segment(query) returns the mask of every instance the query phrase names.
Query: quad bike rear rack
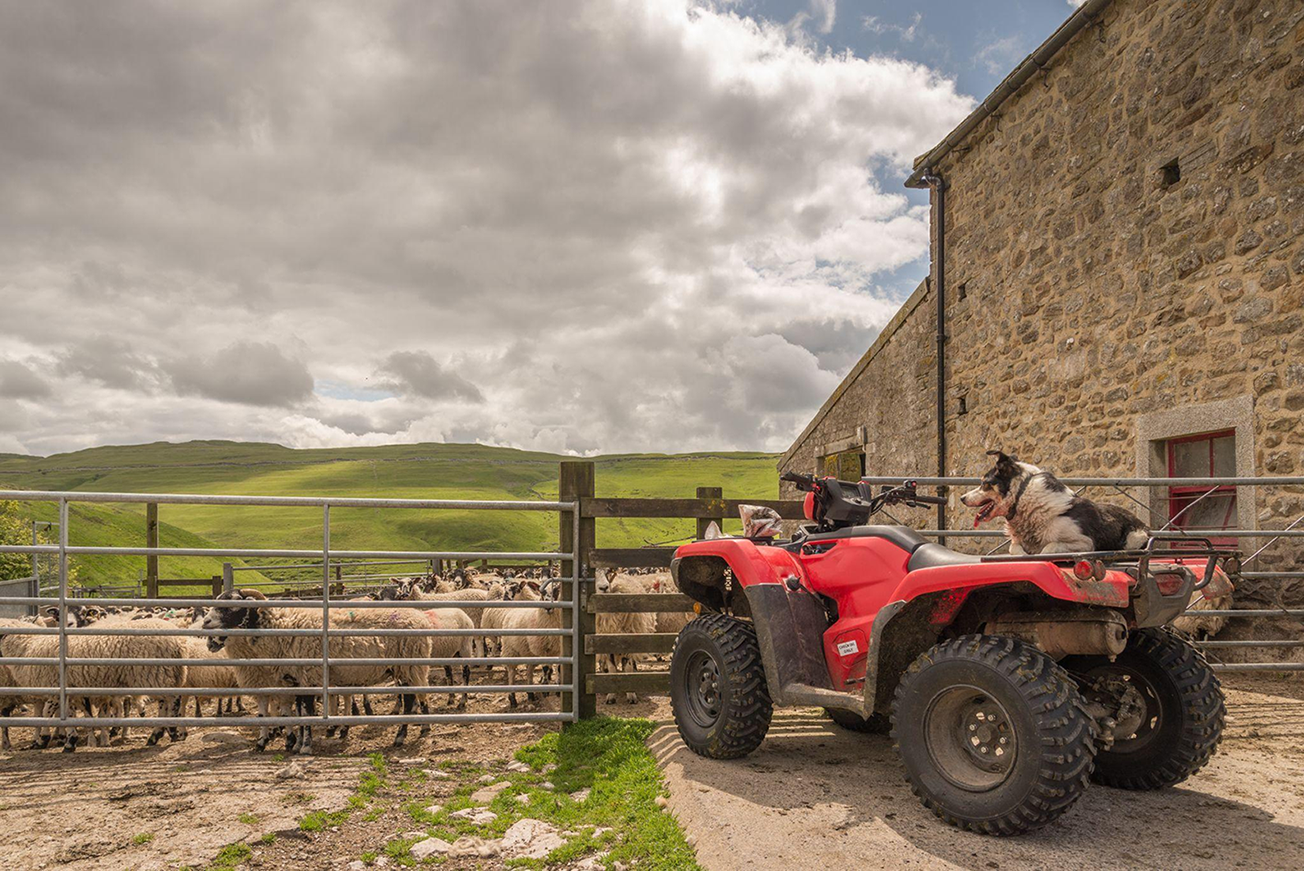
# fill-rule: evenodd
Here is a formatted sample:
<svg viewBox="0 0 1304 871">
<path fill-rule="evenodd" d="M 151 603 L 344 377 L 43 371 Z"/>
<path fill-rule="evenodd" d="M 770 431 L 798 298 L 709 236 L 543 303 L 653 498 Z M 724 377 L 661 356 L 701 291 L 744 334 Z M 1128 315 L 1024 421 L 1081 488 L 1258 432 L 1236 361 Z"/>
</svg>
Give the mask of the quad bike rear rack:
<svg viewBox="0 0 1304 871">
<path fill-rule="evenodd" d="M 991 555 L 982 557 L 983 562 L 1050 562 L 1060 566 L 1075 566 L 1084 561 L 1090 563 L 1102 575 L 1105 568 L 1124 571 L 1133 579 L 1133 600 L 1135 613 L 1145 624 L 1169 622 L 1185 610 L 1192 594 L 1207 587 L 1212 580 L 1220 562 L 1226 576 L 1237 577 L 1240 571 L 1240 553 L 1236 548 L 1218 547 L 1211 540 L 1174 533 L 1152 533 L 1144 547 L 1139 549 L 1052 554 L 1020 555 Z M 1158 574 L 1167 575 L 1178 574 L 1183 579 L 1176 589 L 1167 593 L 1160 589 L 1156 574 L 1150 570 L 1152 561 L 1164 565 Z M 1193 571 L 1180 561 L 1189 559 L 1205 559 L 1204 570 L 1198 579 Z M 1162 542 L 1179 542 L 1175 545 L 1157 551 L 1155 545 Z"/>
</svg>

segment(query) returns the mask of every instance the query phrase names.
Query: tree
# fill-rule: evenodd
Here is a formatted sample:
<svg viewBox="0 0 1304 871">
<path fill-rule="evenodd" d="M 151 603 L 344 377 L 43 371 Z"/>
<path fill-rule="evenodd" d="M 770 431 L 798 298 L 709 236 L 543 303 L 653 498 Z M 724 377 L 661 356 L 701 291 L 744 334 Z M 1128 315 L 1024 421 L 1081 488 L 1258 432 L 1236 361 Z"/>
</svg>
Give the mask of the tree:
<svg viewBox="0 0 1304 871">
<path fill-rule="evenodd" d="M 21 503 L 11 500 L 0 500 L 0 545 L 30 545 L 32 541 L 31 515 L 24 511 Z M 0 555 L 0 580 L 9 580 L 30 577 L 32 573 L 32 558 L 30 554 L 17 554 L 5 553 Z M 42 544 L 57 544 L 56 534 L 48 527 L 38 530 L 37 541 Z M 69 565 L 69 585 L 75 581 L 77 573 L 75 566 Z M 47 561 L 42 561 L 42 578 L 47 574 Z M 56 580 L 52 575 L 49 580 Z"/>
<path fill-rule="evenodd" d="M 20 513 L 18 503 L 14 501 L 0 501 L 0 544 L 9 545 L 22 545 L 31 543 L 31 530 L 30 521 Z M 31 575 L 32 559 L 29 554 L 0 554 L 0 581 L 27 577 Z"/>
</svg>

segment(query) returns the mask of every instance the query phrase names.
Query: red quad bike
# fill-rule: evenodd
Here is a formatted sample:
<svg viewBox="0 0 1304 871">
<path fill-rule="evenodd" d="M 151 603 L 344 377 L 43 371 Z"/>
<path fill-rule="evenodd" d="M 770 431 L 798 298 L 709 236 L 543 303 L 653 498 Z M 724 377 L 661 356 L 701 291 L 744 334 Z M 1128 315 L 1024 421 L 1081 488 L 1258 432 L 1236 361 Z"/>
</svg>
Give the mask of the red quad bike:
<svg viewBox="0 0 1304 871">
<path fill-rule="evenodd" d="M 1091 780 L 1124 789 L 1157 789 L 1180 783 L 1206 764 L 1217 749 L 1224 723 L 1224 697 L 1216 675 L 1188 640 L 1163 627 L 1183 611 L 1193 591 L 1214 583 L 1226 593 L 1239 567 L 1236 555 L 1198 538 L 1156 550 L 1157 536 L 1142 550 L 1014 557 L 972 557 L 926 541 L 908 527 L 867 523 L 885 505 L 944 504 L 945 500 L 918 494 L 913 481 L 873 494 L 871 485 L 789 473 L 782 476 L 806 493 L 806 516 L 814 522 L 789 542 L 727 537 L 679 546 L 671 567 L 678 588 L 698 603 L 699 615 L 678 635 L 671 663 L 671 698 L 678 730 L 691 751 L 716 759 L 742 758 L 762 744 L 775 706 L 820 706 L 840 727 L 861 732 L 891 732 L 914 792 L 940 819 L 980 834 L 1017 834 L 1045 826 L 1073 805 Z"/>
</svg>

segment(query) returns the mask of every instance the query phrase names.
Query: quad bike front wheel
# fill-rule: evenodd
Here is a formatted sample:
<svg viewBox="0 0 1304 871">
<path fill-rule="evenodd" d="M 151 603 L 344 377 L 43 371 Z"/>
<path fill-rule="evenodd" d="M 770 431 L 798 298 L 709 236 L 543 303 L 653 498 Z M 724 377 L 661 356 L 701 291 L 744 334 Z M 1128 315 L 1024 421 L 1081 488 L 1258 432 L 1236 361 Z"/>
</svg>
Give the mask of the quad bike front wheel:
<svg viewBox="0 0 1304 871">
<path fill-rule="evenodd" d="M 1049 657 L 1036 648 L 1010 638 L 986 635 L 969 635 L 939 643 L 918 658 L 905 672 L 895 694 L 892 735 L 906 769 L 907 778 L 920 801 L 946 823 L 974 832 L 997 835 L 1021 834 L 1045 826 L 1069 809 L 1087 788 L 1095 751 L 1094 722 L 1086 712 L 1074 681 Z"/>
<path fill-rule="evenodd" d="M 696 754 L 718 759 L 740 758 L 760 746 L 769 726 L 773 710 L 756 635 L 752 624 L 721 614 L 705 614 L 691 621 L 678 635 L 671 661 L 671 701 L 677 728 L 685 744 Z"/>
<path fill-rule="evenodd" d="M 1109 697 L 1118 713 L 1110 748 L 1099 750 L 1093 780 L 1109 786 L 1137 790 L 1161 789 L 1184 781 L 1210 761 L 1220 741 L 1225 720 L 1225 704 L 1220 682 L 1201 653 L 1187 641 L 1166 629 L 1150 628 L 1132 632 L 1125 650 L 1113 660 L 1097 656 L 1067 657 L 1063 662 L 1089 697 Z"/>
</svg>

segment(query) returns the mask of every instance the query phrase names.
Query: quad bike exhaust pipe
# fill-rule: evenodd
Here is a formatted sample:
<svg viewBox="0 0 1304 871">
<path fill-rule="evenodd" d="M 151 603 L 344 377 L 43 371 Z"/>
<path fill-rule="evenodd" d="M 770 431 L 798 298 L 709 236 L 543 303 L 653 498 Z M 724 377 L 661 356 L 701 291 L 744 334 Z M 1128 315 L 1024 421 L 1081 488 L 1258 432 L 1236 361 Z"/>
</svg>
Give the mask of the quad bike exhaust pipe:
<svg viewBox="0 0 1304 871">
<path fill-rule="evenodd" d="M 1128 631 L 1126 623 L 1121 615 L 1111 612 L 1088 611 L 1084 612 L 1064 611 L 1060 612 L 1018 612 L 1004 615 L 987 623 L 984 631 L 988 634 L 1011 637 L 1034 644 L 1048 655 L 1056 659 L 1070 655 L 1098 655 L 1117 656 L 1123 652 L 1127 643 Z"/>
</svg>

